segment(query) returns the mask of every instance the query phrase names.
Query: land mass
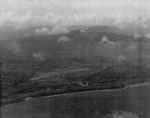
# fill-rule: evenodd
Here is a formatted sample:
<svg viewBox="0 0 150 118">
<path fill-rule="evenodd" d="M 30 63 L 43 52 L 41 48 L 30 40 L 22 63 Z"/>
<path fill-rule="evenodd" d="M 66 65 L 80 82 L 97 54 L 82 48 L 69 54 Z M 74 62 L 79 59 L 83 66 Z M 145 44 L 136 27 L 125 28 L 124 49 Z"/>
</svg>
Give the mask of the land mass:
<svg viewBox="0 0 150 118">
<path fill-rule="evenodd" d="M 0 41 L 1 53 L 1 105 L 5 105 L 18 102 L 23 101 L 29 98 L 67 93 L 83 91 L 96 90 L 110 89 L 123 88 L 128 85 L 140 83 L 149 81 L 150 75 L 150 63 L 149 59 L 150 45 L 150 41 L 143 37 L 135 38 L 129 35 L 125 35 L 115 31 L 113 28 L 103 27 L 93 27 L 88 29 L 80 30 L 72 30 L 67 34 L 52 35 L 44 36 L 40 36 L 22 37 L 21 39 L 17 39 L 2 41 Z"/>
<path fill-rule="evenodd" d="M 149 77 L 150 75 L 148 71 L 144 68 L 142 68 L 142 70 L 139 74 L 138 69 L 138 67 L 132 65 L 128 66 L 126 65 L 123 69 L 121 65 L 112 66 L 108 65 L 101 64 L 97 65 L 84 65 L 84 67 L 80 67 L 63 69 L 58 69 L 52 72 L 39 72 L 37 76 L 23 80 L 24 79 L 16 81 L 15 85 L 13 85 L 17 88 L 11 87 L 7 88 L 7 89 L 2 91 L 2 100 L 1 98 L 2 105 L 5 105 L 13 103 L 19 102 L 32 98 L 44 96 L 55 95 L 59 94 L 76 92 L 85 91 L 97 90 L 112 89 L 124 88 L 126 86 L 144 82 L 149 81 Z"/>
</svg>

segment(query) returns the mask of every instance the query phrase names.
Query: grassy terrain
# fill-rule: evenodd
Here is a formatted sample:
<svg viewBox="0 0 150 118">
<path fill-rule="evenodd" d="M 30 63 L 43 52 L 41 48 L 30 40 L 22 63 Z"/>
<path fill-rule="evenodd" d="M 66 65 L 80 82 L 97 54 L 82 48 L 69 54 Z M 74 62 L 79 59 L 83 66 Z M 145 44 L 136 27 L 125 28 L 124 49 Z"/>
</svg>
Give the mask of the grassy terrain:
<svg viewBox="0 0 150 118">
<path fill-rule="evenodd" d="M 2 89 L 2 103 L 3 105 L 22 101 L 30 97 L 37 97 L 51 95 L 66 93 L 83 91 L 92 90 L 110 89 L 121 88 L 126 87 L 124 86 L 137 83 L 141 83 L 149 80 L 150 75 L 148 70 L 144 68 L 142 70 L 139 74 L 138 69 L 138 67 L 133 65 L 131 66 L 126 65 L 123 69 L 123 65 L 113 65 L 113 66 L 102 64 L 98 64 L 100 65 L 84 65 L 80 67 L 65 68 L 61 69 L 56 69 L 55 71 L 47 72 L 36 72 L 36 74 L 32 75 L 31 71 L 28 71 L 31 73 L 25 73 L 13 72 L 11 73 L 3 72 Z M 15 79 L 6 79 L 11 77 L 8 76 L 14 76 Z"/>
<path fill-rule="evenodd" d="M 149 58 L 150 46 L 149 40 L 145 39 L 146 38 L 135 39 L 131 36 L 120 34 L 109 31 L 103 27 L 104 28 L 89 28 L 83 33 L 78 30 L 70 31 L 70 33 L 64 35 L 62 34 L 58 35 L 42 36 L 33 36 L 14 40 L 0 41 L 1 55 L 1 92 L 2 100 L 1 98 L 2 105 L 23 101 L 30 97 L 35 97 L 58 94 L 91 90 L 97 90 L 118 88 L 122 88 L 127 85 L 149 81 L 150 73 L 150 68 L 149 70 L 150 63 Z M 57 42 L 63 36 L 67 37 L 71 40 L 64 42 Z M 108 37 L 107 41 L 102 40 L 103 36 Z M 140 42 L 138 41 L 143 40 Z"/>
</svg>

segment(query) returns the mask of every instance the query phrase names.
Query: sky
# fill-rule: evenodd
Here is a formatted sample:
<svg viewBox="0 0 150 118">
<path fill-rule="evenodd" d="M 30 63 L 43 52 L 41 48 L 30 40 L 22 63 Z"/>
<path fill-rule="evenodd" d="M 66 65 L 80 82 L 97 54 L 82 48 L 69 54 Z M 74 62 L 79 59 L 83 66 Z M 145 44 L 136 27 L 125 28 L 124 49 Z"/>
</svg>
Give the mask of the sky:
<svg viewBox="0 0 150 118">
<path fill-rule="evenodd" d="M 8 38 L 17 36 L 21 34 L 24 36 L 37 35 L 51 35 L 59 33 L 67 33 L 69 32 L 67 27 L 77 25 L 102 25 L 115 26 L 121 29 L 125 28 L 128 26 L 137 26 L 137 25 L 141 28 L 145 28 L 149 30 L 150 22 L 149 24 L 150 16 L 150 0 L 0 0 L 0 40 L 8 39 Z"/>
</svg>

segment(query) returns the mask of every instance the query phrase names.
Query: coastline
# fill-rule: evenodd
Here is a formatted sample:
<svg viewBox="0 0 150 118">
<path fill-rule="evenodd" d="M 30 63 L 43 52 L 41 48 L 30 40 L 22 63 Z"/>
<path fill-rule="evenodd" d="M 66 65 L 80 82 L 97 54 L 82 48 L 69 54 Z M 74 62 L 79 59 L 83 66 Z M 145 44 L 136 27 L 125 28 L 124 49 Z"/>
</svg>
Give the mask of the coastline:
<svg viewBox="0 0 150 118">
<path fill-rule="evenodd" d="M 145 86 L 150 85 L 150 82 L 143 82 L 141 83 L 137 83 L 128 85 L 124 85 L 124 87 L 109 88 L 103 89 L 98 89 L 84 90 L 80 91 L 68 92 L 56 94 L 51 95 L 47 95 L 36 97 L 30 97 L 30 96 L 17 101 L 18 102 L 14 102 L 11 104 L 12 103 L 8 104 L 5 104 L 1 106 L 0 105 L 0 109 L 11 106 L 17 104 L 22 103 L 20 102 L 25 102 L 30 100 L 41 99 L 55 97 L 61 96 L 72 95 L 79 93 L 87 93 L 101 91 L 107 92 L 112 91 L 119 91 L 124 90 L 130 88 L 142 86 Z"/>
</svg>

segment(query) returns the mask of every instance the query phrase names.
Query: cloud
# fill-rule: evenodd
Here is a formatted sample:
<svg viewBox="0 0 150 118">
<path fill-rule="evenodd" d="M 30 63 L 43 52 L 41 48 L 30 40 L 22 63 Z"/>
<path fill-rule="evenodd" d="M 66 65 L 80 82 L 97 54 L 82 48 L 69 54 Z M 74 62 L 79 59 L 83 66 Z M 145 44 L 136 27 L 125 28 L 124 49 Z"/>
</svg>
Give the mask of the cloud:
<svg viewBox="0 0 150 118">
<path fill-rule="evenodd" d="M 115 57 L 116 59 L 116 53 L 118 53 L 118 44 L 114 42 L 109 40 L 107 37 L 108 36 L 103 36 L 101 40 L 101 41 L 98 42 L 95 47 L 95 51 L 96 55 L 100 55 L 106 57 Z"/>
<path fill-rule="evenodd" d="M 139 116 L 131 112 L 126 112 L 122 111 L 118 112 L 114 111 L 116 112 L 111 113 L 113 114 L 108 114 L 106 118 L 141 118 Z"/>
<path fill-rule="evenodd" d="M 86 30 L 84 29 L 80 29 L 81 34 L 82 33 L 86 33 Z"/>
<path fill-rule="evenodd" d="M 123 55 L 118 55 L 118 60 L 121 61 L 126 61 L 126 57 Z"/>
<path fill-rule="evenodd" d="M 13 42 L 6 42 L 4 46 L 6 48 L 12 51 L 13 51 L 14 54 L 16 54 L 20 52 L 21 50 L 21 44 L 15 41 L 11 41 Z"/>
<path fill-rule="evenodd" d="M 150 33 L 148 33 L 144 36 L 149 39 L 150 39 Z"/>
<path fill-rule="evenodd" d="M 146 0 L 143 1 L 139 0 L 113 0 L 109 1 L 101 0 L 63 0 L 65 1 L 59 0 L 46 0 L 42 1 L 38 0 L 0 0 L 0 30 L 4 31 L 8 33 L 8 28 L 12 32 L 19 32 L 28 30 L 32 28 L 34 32 L 37 28 L 37 32 L 44 32 L 44 31 L 51 34 L 55 34 L 59 32 L 68 32 L 67 28 L 63 28 L 61 27 L 66 27 L 78 25 L 84 26 L 87 25 L 97 25 L 95 26 L 102 25 L 115 26 L 121 28 L 128 30 L 129 30 L 129 26 L 135 27 L 139 29 L 144 28 L 148 31 L 150 31 L 150 27 L 149 29 L 150 23 L 150 11 L 150 6 L 149 8 L 150 1 Z M 53 27 L 55 28 L 51 30 L 50 29 L 51 33 L 46 29 L 45 28 L 51 28 L 49 27 Z M 39 27 L 43 27 L 44 29 L 38 29 Z"/>
<path fill-rule="evenodd" d="M 67 42 L 71 40 L 71 38 L 70 40 L 67 36 L 63 36 L 59 38 L 57 42 Z"/>
<path fill-rule="evenodd" d="M 31 33 L 27 32 L 26 31 L 23 35 L 23 37 L 30 37 L 31 35 Z"/>
<path fill-rule="evenodd" d="M 42 61 L 45 60 L 45 55 L 43 53 L 37 52 L 39 53 L 34 53 L 33 56 L 36 60 Z"/>
<path fill-rule="evenodd" d="M 54 26 L 51 31 L 51 34 L 56 34 L 69 33 L 69 30 L 66 28 L 65 28 L 58 26 Z"/>
<path fill-rule="evenodd" d="M 4 12 L 0 13 L 0 28 L 4 27 L 13 28 L 14 31 L 16 31 L 24 29 L 27 27 L 29 27 L 31 19 L 32 19 L 33 13 L 32 11 L 28 11 L 28 12 L 22 15 L 21 15 L 16 12 L 12 11 L 7 11 L 9 12 Z"/>
<path fill-rule="evenodd" d="M 103 36 L 101 42 L 103 43 L 107 43 L 108 42 L 108 38 L 105 36 Z"/>
<path fill-rule="evenodd" d="M 51 33 L 51 31 L 47 28 L 45 27 L 41 29 L 36 29 L 35 32 L 36 35 L 50 35 Z"/>
<path fill-rule="evenodd" d="M 101 44 L 102 43 L 109 45 L 114 45 L 115 43 L 114 42 L 109 40 L 106 36 L 103 36 L 101 40 Z"/>
<path fill-rule="evenodd" d="M 69 30 L 67 28 L 63 28 L 59 26 L 54 26 L 50 31 L 48 28 L 44 27 L 41 29 L 36 29 L 35 32 L 36 35 L 51 35 L 60 34 L 69 33 Z"/>
<path fill-rule="evenodd" d="M 136 39 L 141 38 L 141 35 L 137 33 L 135 33 L 133 37 Z"/>
<path fill-rule="evenodd" d="M 34 16 L 32 11 L 28 11 L 25 15 L 18 17 L 18 19 L 16 19 L 16 27 L 14 27 L 14 31 L 27 30 L 32 26 L 32 22 L 33 16 Z"/>
<path fill-rule="evenodd" d="M 21 48 L 21 44 L 15 43 L 13 45 L 14 53 L 16 53 L 20 52 Z"/>
<path fill-rule="evenodd" d="M 132 44 L 126 47 L 126 49 L 127 52 L 133 52 L 137 51 L 138 47 L 136 46 L 138 45 Z"/>
</svg>

